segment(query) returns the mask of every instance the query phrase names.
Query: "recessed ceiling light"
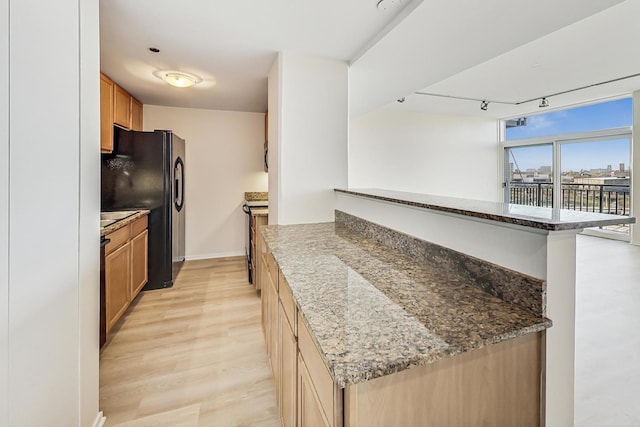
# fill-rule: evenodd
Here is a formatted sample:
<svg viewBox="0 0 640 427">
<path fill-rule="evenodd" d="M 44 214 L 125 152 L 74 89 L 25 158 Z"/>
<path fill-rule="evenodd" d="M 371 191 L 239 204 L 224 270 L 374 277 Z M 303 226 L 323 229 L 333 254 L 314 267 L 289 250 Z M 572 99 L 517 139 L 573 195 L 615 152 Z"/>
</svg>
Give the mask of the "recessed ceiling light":
<svg viewBox="0 0 640 427">
<path fill-rule="evenodd" d="M 203 79 L 193 74 L 188 73 L 179 71 L 167 70 L 162 70 L 152 73 L 157 77 L 163 80 L 174 87 L 183 88 L 191 87 L 201 82 Z"/>
<path fill-rule="evenodd" d="M 385 11 L 396 6 L 401 3 L 402 0 L 379 0 L 377 4 L 377 9 L 383 11 Z"/>
</svg>

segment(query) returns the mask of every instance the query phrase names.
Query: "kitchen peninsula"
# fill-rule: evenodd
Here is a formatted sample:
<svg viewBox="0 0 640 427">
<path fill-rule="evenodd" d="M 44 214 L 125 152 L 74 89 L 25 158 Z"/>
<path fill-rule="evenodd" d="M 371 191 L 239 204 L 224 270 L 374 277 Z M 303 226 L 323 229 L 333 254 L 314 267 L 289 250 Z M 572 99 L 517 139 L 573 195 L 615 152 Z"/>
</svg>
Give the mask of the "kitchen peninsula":
<svg viewBox="0 0 640 427">
<path fill-rule="evenodd" d="M 542 295 L 541 281 L 469 258 L 336 210 L 336 223 L 262 227 L 263 281 L 263 320 L 283 425 L 313 426 L 402 425 L 506 425 L 532 426 L 540 424 L 541 352 L 544 331 L 552 323 L 524 305 L 540 303 Z M 507 302 L 484 291 L 474 279 L 474 270 L 481 271 L 489 282 L 498 281 L 508 287 L 528 286 L 539 291 L 529 299 L 522 297 L 522 305 Z M 292 411 L 290 401 L 298 402 Z"/>
<path fill-rule="evenodd" d="M 573 425 L 576 262 L 576 234 L 589 227 L 635 223 L 635 218 L 623 216 L 516 205 L 496 202 L 479 201 L 377 189 L 336 189 L 336 209 L 351 215 L 472 257 L 543 281 L 543 296 L 540 314 L 550 319 L 554 325 L 545 334 L 543 355 L 545 376 L 542 392 L 545 424 L 549 427 Z M 499 286 L 490 286 L 485 290 L 504 299 L 504 290 Z M 512 294 L 513 302 L 520 301 L 527 293 L 530 287 L 519 287 L 525 292 Z"/>
<path fill-rule="evenodd" d="M 573 374 L 575 291 L 575 234 L 586 227 L 635 222 L 635 218 L 510 205 L 380 190 L 336 190 L 335 223 L 262 227 L 259 240 L 263 306 L 263 324 L 283 425 L 347 425 L 548 425 L 572 425 L 573 412 Z"/>
</svg>

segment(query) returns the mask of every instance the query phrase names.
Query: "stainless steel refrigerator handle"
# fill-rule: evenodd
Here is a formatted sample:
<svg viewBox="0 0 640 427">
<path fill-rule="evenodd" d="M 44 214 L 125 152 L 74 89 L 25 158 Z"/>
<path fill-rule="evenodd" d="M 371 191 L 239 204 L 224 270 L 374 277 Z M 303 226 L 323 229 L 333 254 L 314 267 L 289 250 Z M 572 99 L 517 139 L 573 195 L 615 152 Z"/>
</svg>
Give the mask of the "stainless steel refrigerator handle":
<svg viewBox="0 0 640 427">
<path fill-rule="evenodd" d="M 184 204 L 184 164 L 181 158 L 179 156 L 174 164 L 175 196 L 175 207 L 179 213 L 182 209 Z"/>
</svg>

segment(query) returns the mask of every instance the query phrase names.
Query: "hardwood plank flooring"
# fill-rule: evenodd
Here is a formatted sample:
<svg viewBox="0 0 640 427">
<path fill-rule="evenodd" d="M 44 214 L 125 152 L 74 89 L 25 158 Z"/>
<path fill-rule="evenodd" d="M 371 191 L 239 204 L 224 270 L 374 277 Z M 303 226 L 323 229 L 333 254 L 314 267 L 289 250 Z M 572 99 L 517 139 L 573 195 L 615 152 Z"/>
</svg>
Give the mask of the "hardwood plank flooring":
<svg viewBox="0 0 640 427">
<path fill-rule="evenodd" d="M 132 306 L 111 335 L 100 356 L 100 407 L 107 418 L 106 427 L 178 426 L 183 427 L 208 426 L 279 426 L 275 396 L 260 324 L 260 299 L 247 281 L 244 257 L 186 262 L 173 287 L 168 289 L 144 292 Z"/>
<path fill-rule="evenodd" d="M 246 280 L 245 264 L 242 258 L 192 261 L 186 263 L 173 288 L 143 293 L 116 328 L 101 354 L 100 377 L 100 407 L 107 417 L 106 427 L 275 426 L 279 425 L 273 386 L 260 324 L 260 300 Z M 577 248 L 577 273 L 576 384 L 575 427 L 640 426 L 640 333 L 640 248 L 621 242 L 578 235 Z"/>
</svg>

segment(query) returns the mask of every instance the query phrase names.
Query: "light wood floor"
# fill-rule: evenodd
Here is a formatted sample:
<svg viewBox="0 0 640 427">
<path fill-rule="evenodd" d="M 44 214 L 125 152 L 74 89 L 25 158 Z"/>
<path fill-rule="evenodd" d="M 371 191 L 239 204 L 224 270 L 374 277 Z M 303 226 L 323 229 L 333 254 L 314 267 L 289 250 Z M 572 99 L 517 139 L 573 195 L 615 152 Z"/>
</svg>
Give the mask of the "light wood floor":
<svg viewBox="0 0 640 427">
<path fill-rule="evenodd" d="M 640 247 L 617 241 L 585 236 L 577 237 L 576 340 L 575 427 L 640 427 Z"/>
<path fill-rule="evenodd" d="M 188 261 L 173 288 L 145 293 L 132 308 L 102 352 L 100 371 L 100 407 L 107 417 L 107 427 L 278 426 L 277 411 L 260 324 L 260 300 L 246 280 L 244 259 Z M 575 427 L 640 427 L 640 247 L 620 242 L 578 235 L 577 258 L 576 398 Z"/>
<path fill-rule="evenodd" d="M 106 427 L 119 427 L 266 426 L 279 426 L 275 397 L 260 324 L 260 299 L 247 281 L 244 258 L 229 258 L 186 262 L 173 287 L 169 289 L 145 292 L 129 310 L 103 349 L 100 361 L 100 408 L 107 418 Z"/>
</svg>

